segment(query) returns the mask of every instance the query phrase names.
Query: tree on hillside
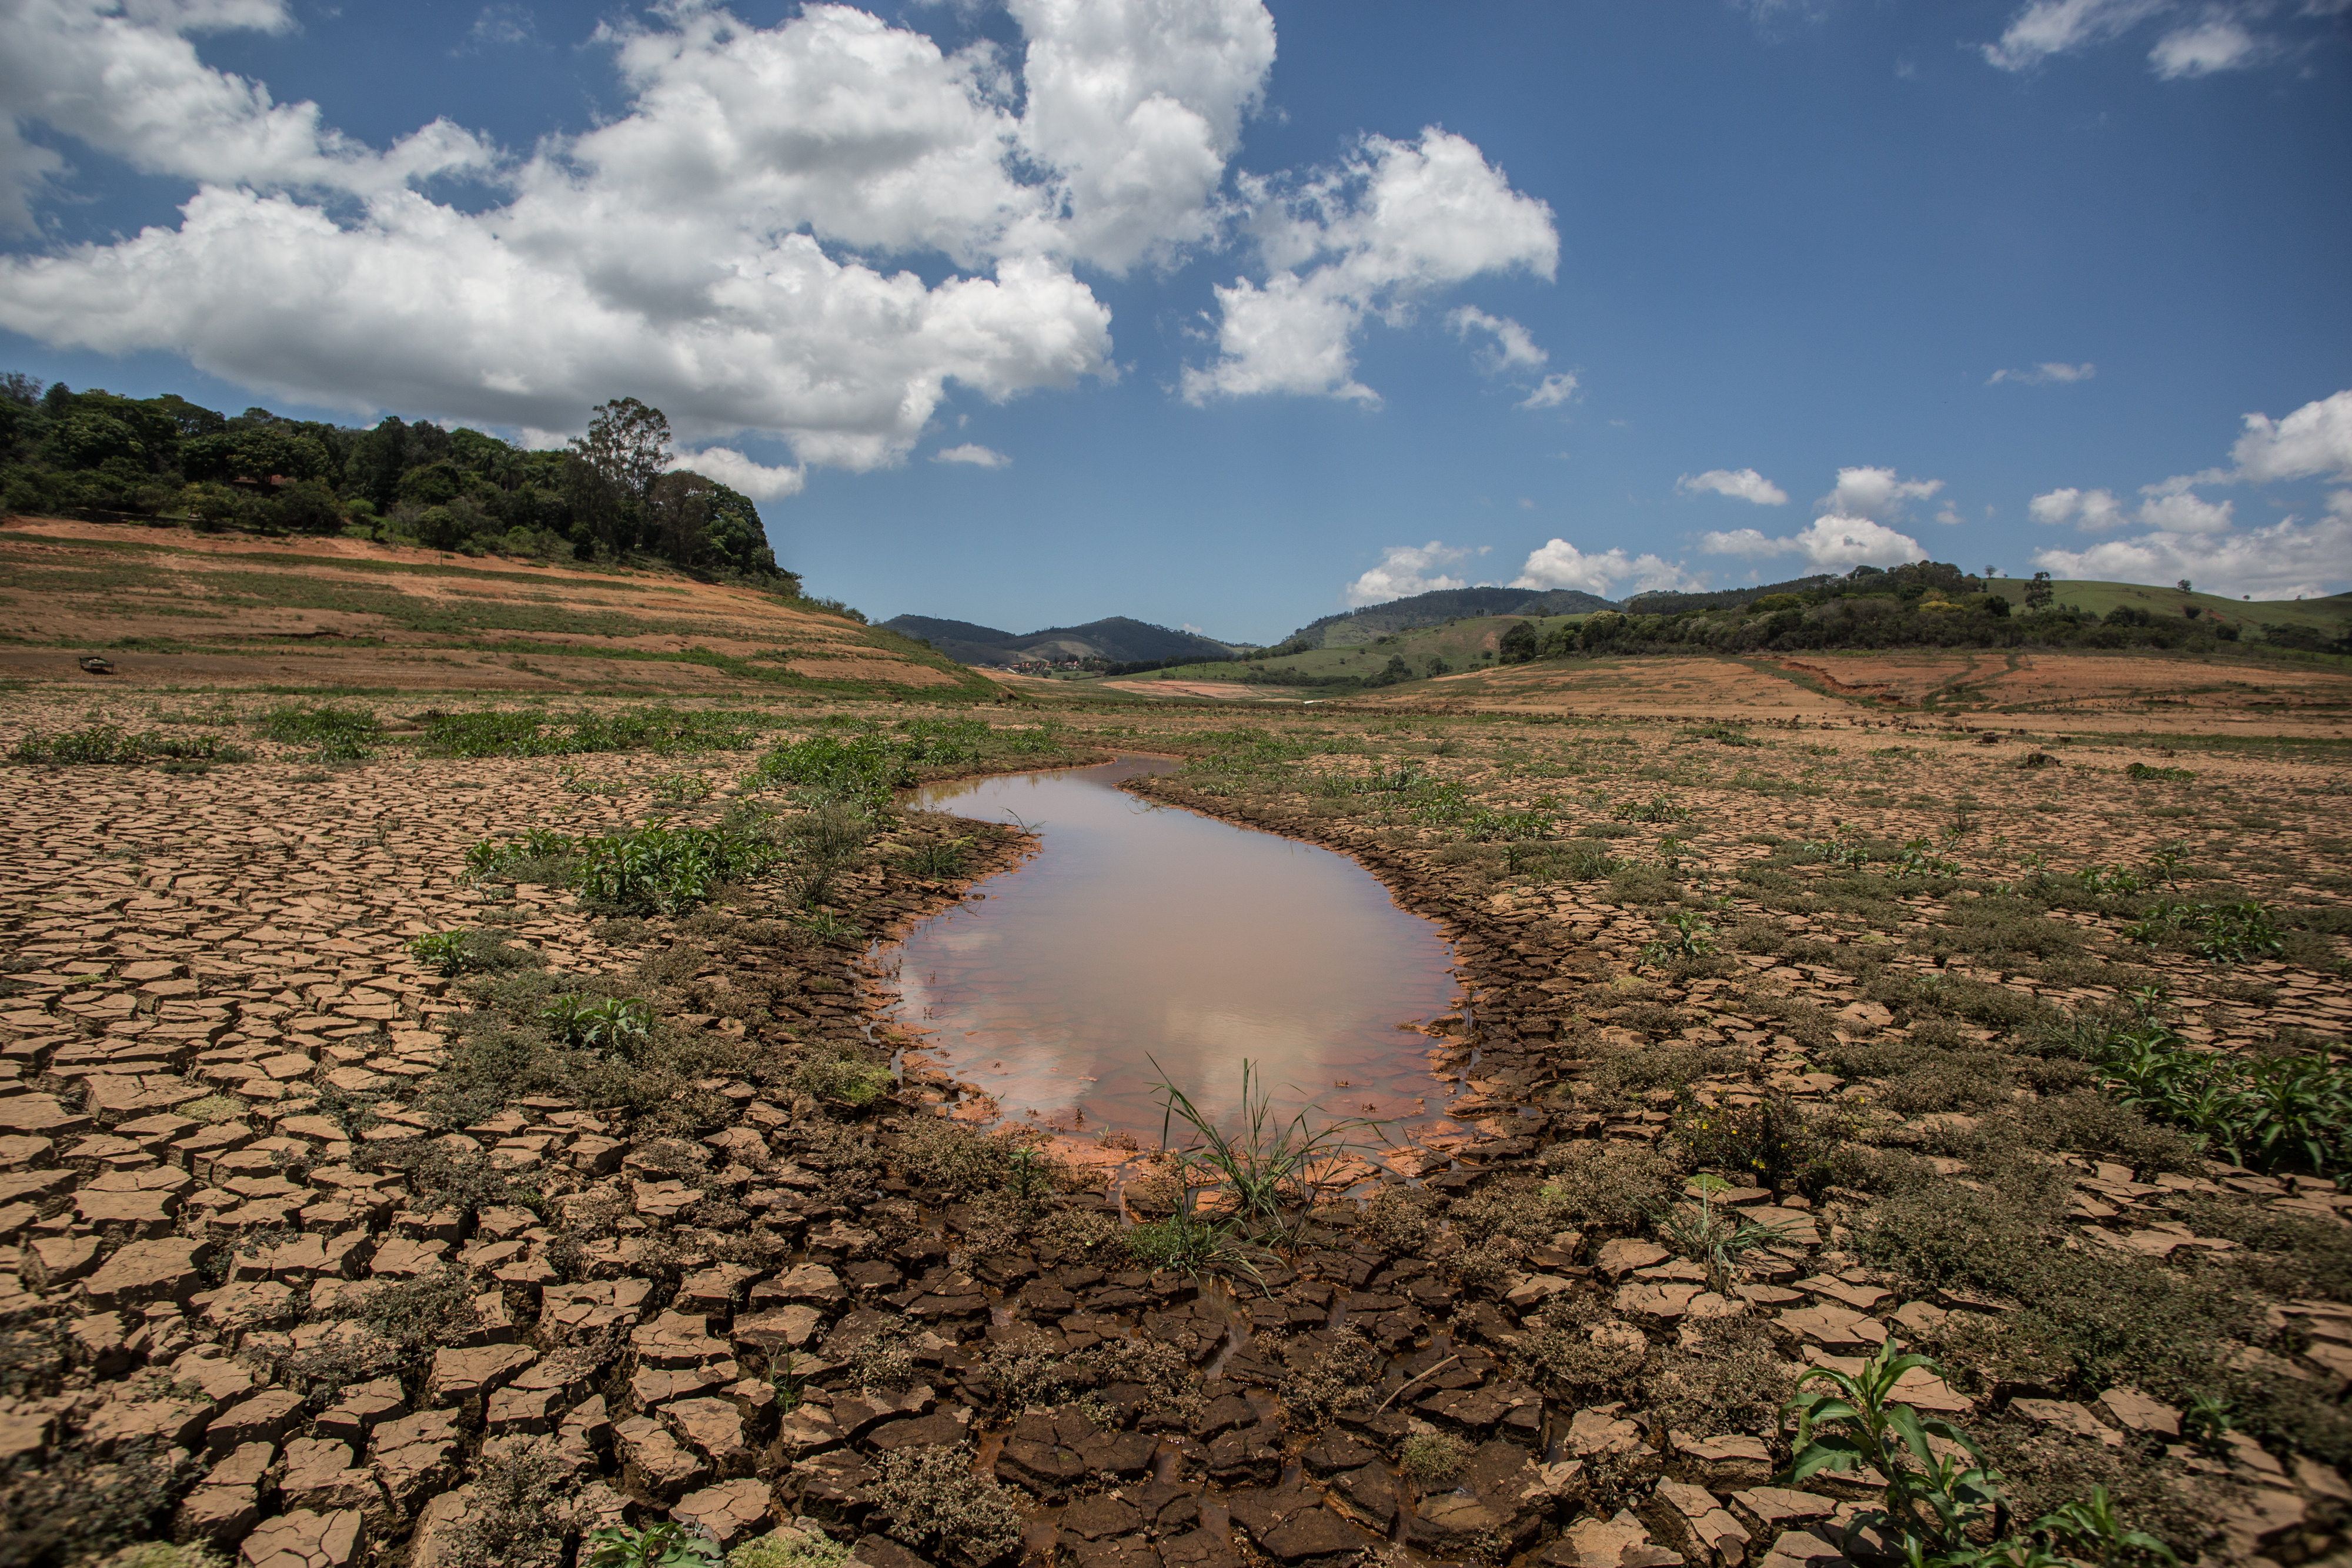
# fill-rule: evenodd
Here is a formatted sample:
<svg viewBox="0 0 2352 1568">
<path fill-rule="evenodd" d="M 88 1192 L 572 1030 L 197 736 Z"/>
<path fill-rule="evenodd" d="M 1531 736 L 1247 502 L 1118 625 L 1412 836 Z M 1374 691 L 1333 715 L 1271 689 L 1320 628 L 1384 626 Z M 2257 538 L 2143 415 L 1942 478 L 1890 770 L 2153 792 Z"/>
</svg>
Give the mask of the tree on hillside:
<svg viewBox="0 0 2352 1568">
<path fill-rule="evenodd" d="M 1538 656 L 1538 638 L 1531 622 L 1520 620 L 1503 632 L 1499 641 L 1500 656 L 1504 662 L 1516 664 L 1531 661 Z"/>
<path fill-rule="evenodd" d="M 750 498 L 702 475 L 669 472 L 671 431 L 663 411 L 625 396 L 598 405 L 586 435 L 556 450 L 526 450 L 482 431 L 387 416 L 366 430 L 285 417 L 256 406 L 229 416 L 172 393 L 140 400 L 0 371 L 0 510 L 71 516 L 178 516 L 206 528 L 240 525 L 268 530 L 333 532 L 357 525 L 376 537 L 457 551 L 624 557 L 644 550 L 691 569 L 739 574 L 797 591 L 797 579 L 777 568 L 757 507 Z"/>
<path fill-rule="evenodd" d="M 671 430 L 664 413 L 632 397 L 612 400 L 596 407 L 587 434 L 570 444 L 598 474 L 630 500 L 643 502 L 655 481 L 669 465 Z"/>
</svg>

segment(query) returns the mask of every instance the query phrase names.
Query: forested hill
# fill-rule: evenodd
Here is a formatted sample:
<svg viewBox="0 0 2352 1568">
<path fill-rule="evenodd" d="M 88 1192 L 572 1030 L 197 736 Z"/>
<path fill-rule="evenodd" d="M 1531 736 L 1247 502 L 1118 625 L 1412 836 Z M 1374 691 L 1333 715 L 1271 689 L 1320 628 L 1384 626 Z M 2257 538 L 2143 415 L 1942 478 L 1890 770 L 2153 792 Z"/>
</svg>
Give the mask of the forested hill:
<svg viewBox="0 0 2352 1568">
<path fill-rule="evenodd" d="M 903 614 L 883 623 L 888 629 L 923 640 L 950 657 L 966 664 L 1004 665 L 1031 661 L 1101 661 L 1116 663 L 1226 658 L 1237 645 L 1122 616 L 1111 617 L 1073 627 L 1055 627 L 1018 634 L 971 622 Z"/>
<path fill-rule="evenodd" d="M 1280 647 L 1290 650 L 1360 645 L 1400 632 L 1465 618 L 1498 615 L 1554 616 L 1619 608 L 1610 600 L 1577 591 L 1534 591 L 1486 587 L 1436 591 L 1321 618 L 1295 632 Z"/>
<path fill-rule="evenodd" d="M 446 550 L 585 559 L 655 557 L 684 569 L 798 584 L 778 567 L 752 500 L 708 476 L 671 467 L 669 423 L 660 411 L 626 397 L 599 406 L 586 436 L 559 450 L 526 450 L 478 431 L 388 417 L 367 429 L 284 418 L 258 407 L 228 416 L 173 394 L 141 399 L 0 373 L 0 512 L 98 518 L 140 516 L 187 520 L 200 528 L 327 535 L 357 528 L 376 540 Z"/>
</svg>

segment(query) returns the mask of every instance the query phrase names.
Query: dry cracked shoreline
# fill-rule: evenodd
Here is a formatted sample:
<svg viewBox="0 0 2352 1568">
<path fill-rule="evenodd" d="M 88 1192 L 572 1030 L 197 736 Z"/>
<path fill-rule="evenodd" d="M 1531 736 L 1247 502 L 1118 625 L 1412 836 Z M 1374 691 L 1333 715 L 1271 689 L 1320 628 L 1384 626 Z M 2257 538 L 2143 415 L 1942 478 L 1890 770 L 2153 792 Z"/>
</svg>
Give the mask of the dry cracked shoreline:
<svg viewBox="0 0 2352 1568">
<path fill-rule="evenodd" d="M 1816 951 L 1632 973 L 1655 920 L 1592 883 L 1499 887 L 1436 839 L 1318 812 L 1307 789 L 1209 792 L 1180 774 L 1139 792 L 1346 852 L 1452 935 L 1475 1004 L 1457 1035 L 1449 1115 L 1475 1130 L 1432 1150 L 1413 1197 L 1320 1209 L 1307 1243 L 1255 1287 L 1123 1267 L 1114 1216 L 1154 1211 L 1150 1180 L 1012 1206 L 956 1179 L 970 1151 L 938 1131 L 960 1091 L 949 1074 L 910 1072 L 895 1098 L 859 1109 L 796 1088 L 795 1061 L 880 1040 L 873 965 L 797 935 L 752 903 L 639 925 L 593 921 L 560 892 L 463 883 L 467 843 L 650 804 L 568 797 L 549 762 L 380 763 L 304 784 L 273 766 L 179 777 L 96 768 L 12 771 L 5 911 L 16 967 L 0 1019 L 0 1461 L 17 1505 L 160 1504 L 152 1526 L 266 1568 L 476 1558 L 526 1459 L 565 1541 L 600 1521 L 677 1519 L 730 1545 L 803 1520 L 877 1568 L 971 1560 L 953 1531 L 913 1526 L 894 1477 L 928 1450 L 950 1450 L 1021 1500 L 1023 1556 L 1091 1568 L 1331 1564 L 1370 1554 L 1561 1567 L 1843 1562 L 1864 1489 L 1833 1479 L 1775 1488 L 1787 1435 L 1769 1422 L 1677 1426 L 1665 1413 L 1727 1409 L 1739 1391 L 1664 1397 L 1726 1367 L 1784 1380 L 1806 1364 L 1850 1367 L 1888 1337 L 1966 1347 L 2016 1306 L 1969 1289 L 1923 1289 L 1857 1249 L 1876 1197 L 1848 1186 L 1724 1194 L 1777 1238 L 1726 1281 L 1620 1221 L 1540 1226 L 1542 1183 L 1650 1170 L 1682 1107 L 1623 1065 L 1674 1052 L 1696 1103 L 1735 1108 L 1769 1099 L 1868 1122 L 1871 1146 L 1946 1165 L 1979 1115 L 1869 1110 L 1870 1082 L 1827 1070 L 1825 1050 L 1900 1040 L 1918 1027 Z M 409 956 L 405 938 L 460 925 L 492 930 L 564 974 L 644 988 L 674 1027 L 740 1052 L 649 1113 L 534 1093 L 446 1134 L 413 1104 L 460 1041 L 477 1000 Z M 1998 1429 L 2053 1473 L 2158 1475 L 2212 1525 L 2211 1561 L 2301 1563 L 2340 1552 L 2351 1490 L 2329 1465 L 2240 1436 L 2208 1449 L 2180 1441 L 2181 1409 L 2124 1385 L 2076 1396 L 1947 1357 L 1954 1375 L 1906 1386 L 1915 1405 Z M 2153 1172 L 2084 1156 L 2053 1156 L 2068 1186 L 2063 1244 L 2189 1270 L 2248 1247 L 2182 1221 L 2217 1202 L 2342 1229 L 2346 1202 L 2331 1185 L 2215 1166 Z M 2352 1363 L 2352 1307 L 2315 1296 L 2267 1303 L 2270 1371 L 2340 1402 Z M 2181 990 L 2221 1044 L 2285 1026 L 2341 1032 L 2351 1011 L 2339 978 L 2268 965 L 2273 1003 Z M 836 898 L 870 932 L 919 919 L 1024 852 L 1001 833 L 963 879 L 940 883 L 870 864 Z M 463 1299 L 442 1336 L 384 1369 L 349 1351 L 386 1284 Z M 517 1200 L 419 1208 L 382 1149 L 430 1145 L 495 1166 Z M 1452 1438 L 1453 1475 L 1399 1465 L 1415 1437 Z M 0 1561 L 67 1561 L 72 1542 L 19 1537 Z M 2101 985 L 2044 985 L 2053 1003 L 2089 1004 Z"/>
</svg>

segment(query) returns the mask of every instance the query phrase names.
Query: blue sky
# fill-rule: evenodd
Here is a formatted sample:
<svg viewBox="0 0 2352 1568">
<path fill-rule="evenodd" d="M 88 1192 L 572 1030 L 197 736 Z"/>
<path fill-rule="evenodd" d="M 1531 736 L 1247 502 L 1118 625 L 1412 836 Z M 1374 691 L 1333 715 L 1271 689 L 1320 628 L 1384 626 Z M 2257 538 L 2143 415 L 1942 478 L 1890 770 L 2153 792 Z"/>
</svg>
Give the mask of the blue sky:
<svg viewBox="0 0 2352 1568">
<path fill-rule="evenodd" d="M 1118 612 L 1261 642 L 1345 604 L 1472 581 L 1627 593 L 1918 559 L 2203 586 L 2263 598 L 2352 589 L 2352 6 L 2344 0 L 1588 0 L 1411 6 L 1214 0 L 1020 0 L 846 6 L 318 5 L 302 0 L 11 0 L 1 5 L 0 364 L 54 380 L 363 423 L 387 410 L 556 442 L 605 396 L 641 395 L 668 411 L 696 466 L 757 497 L 781 559 L 855 605 L 1028 628 Z"/>
</svg>

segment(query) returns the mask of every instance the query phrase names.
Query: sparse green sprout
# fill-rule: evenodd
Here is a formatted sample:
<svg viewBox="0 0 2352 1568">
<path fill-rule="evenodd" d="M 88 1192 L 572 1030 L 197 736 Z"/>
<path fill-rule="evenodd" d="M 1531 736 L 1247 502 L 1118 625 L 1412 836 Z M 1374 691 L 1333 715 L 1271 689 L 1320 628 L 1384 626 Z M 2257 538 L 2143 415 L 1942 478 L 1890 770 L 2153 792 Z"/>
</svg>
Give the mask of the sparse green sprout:
<svg viewBox="0 0 2352 1568">
<path fill-rule="evenodd" d="M 2197 1395 L 2180 1416 L 2181 1435 L 2188 1441 L 2209 1449 L 2219 1448 L 2233 1427 L 2231 1407 L 2226 1400 L 2216 1395 Z"/>
<path fill-rule="evenodd" d="M 864 942 L 866 934 L 863 928 L 828 910 L 814 908 L 797 916 L 795 923 L 818 940 L 833 946 L 854 946 Z"/>
<path fill-rule="evenodd" d="M 1692 809 L 1676 803 L 1663 794 L 1655 794 L 1646 802 L 1624 802 L 1616 807 L 1613 815 L 1620 820 L 1647 822 L 1677 822 L 1689 820 L 1693 814 Z"/>
<path fill-rule="evenodd" d="M 2075 874 L 2076 883 L 2091 893 L 2118 895 L 2129 895 L 2142 891 L 2146 883 L 2137 870 L 2125 866 L 2110 865 L 2081 868 Z"/>
<path fill-rule="evenodd" d="M 2282 937 L 2272 912 L 2256 901 L 2218 904 L 2161 899 L 2139 919 L 2122 927 L 2125 939 L 2144 945 L 2178 937 L 2199 956 L 2217 963 L 2235 963 L 2259 956 L 2274 956 L 2284 951 Z"/>
<path fill-rule="evenodd" d="M 2134 761 L 2125 769 L 2126 777 L 2137 781 L 2192 782 L 2196 775 L 2187 768 L 2158 767 Z"/>
<path fill-rule="evenodd" d="M 1928 876 L 1958 876 L 1962 869 L 1957 862 L 1930 852 L 1930 841 L 1922 835 L 1906 841 L 1893 862 L 1898 872 L 1905 874 Z"/>
<path fill-rule="evenodd" d="M 682 770 L 658 776 L 653 782 L 653 795 L 657 802 L 675 805 L 697 803 L 709 799 L 713 792 L 713 785 L 707 775 L 698 771 Z"/>
</svg>

